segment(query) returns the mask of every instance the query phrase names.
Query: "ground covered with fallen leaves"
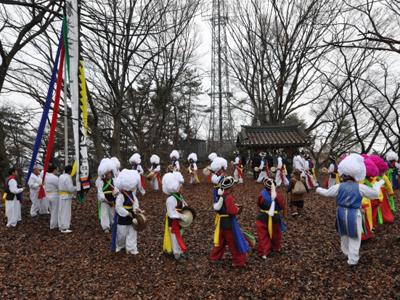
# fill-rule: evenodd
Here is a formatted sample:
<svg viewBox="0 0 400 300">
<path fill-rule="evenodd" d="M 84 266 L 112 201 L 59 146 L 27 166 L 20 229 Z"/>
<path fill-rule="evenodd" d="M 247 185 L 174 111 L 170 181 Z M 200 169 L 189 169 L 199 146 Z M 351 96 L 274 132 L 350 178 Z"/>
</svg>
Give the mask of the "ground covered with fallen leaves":
<svg viewBox="0 0 400 300">
<path fill-rule="evenodd" d="M 103 233 L 97 218 L 95 192 L 91 193 L 84 204 L 73 203 L 72 234 L 67 235 L 49 229 L 49 218 L 44 216 L 33 219 L 29 216 L 29 203 L 26 199 L 23 204 L 23 222 L 17 229 L 9 229 L 5 227 L 4 207 L 0 213 L 3 224 L 0 229 L 0 299 L 118 299 L 122 298 L 137 299 L 173 299 L 180 298 L 203 299 L 207 298 L 280 299 L 400 299 L 400 212 L 396 213 L 395 224 L 379 226 L 374 239 L 362 244 L 360 264 L 354 268 L 348 268 L 344 255 L 340 251 L 340 243 L 334 227 L 335 204 L 333 199 L 323 199 L 311 193 L 305 203 L 305 215 L 302 219 L 286 219 L 287 231 L 283 236 L 282 251 L 280 255 L 261 261 L 254 254 L 249 256 L 246 269 L 232 269 L 228 255 L 221 266 L 210 264 L 208 258 L 212 245 L 214 213 L 211 208 L 211 186 L 205 182 L 195 186 L 185 185 L 184 198 L 197 212 L 197 218 L 184 237 L 188 247 L 189 260 L 183 264 L 178 264 L 162 253 L 162 245 L 166 196 L 159 192 L 150 192 L 140 199 L 149 221 L 147 229 L 139 233 L 138 243 L 139 255 L 135 257 L 109 251 L 111 235 Z M 256 198 L 262 187 L 248 178 L 244 184 L 237 187 L 233 193 L 237 203 L 245 206 L 239 221 L 242 228 L 255 234 Z M 400 210 L 399 194 L 395 203 Z"/>
</svg>

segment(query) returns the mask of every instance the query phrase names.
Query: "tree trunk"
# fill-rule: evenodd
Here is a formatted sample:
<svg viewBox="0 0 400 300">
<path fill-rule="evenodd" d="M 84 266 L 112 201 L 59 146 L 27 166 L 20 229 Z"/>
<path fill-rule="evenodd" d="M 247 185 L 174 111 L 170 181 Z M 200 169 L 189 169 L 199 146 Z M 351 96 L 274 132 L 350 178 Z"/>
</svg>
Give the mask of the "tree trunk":
<svg viewBox="0 0 400 300">
<path fill-rule="evenodd" d="M 119 158 L 120 158 L 121 154 L 120 139 L 121 135 L 121 118 L 120 113 L 118 113 L 113 115 L 113 122 L 114 126 L 112 136 L 111 155 L 116 157 Z"/>
</svg>

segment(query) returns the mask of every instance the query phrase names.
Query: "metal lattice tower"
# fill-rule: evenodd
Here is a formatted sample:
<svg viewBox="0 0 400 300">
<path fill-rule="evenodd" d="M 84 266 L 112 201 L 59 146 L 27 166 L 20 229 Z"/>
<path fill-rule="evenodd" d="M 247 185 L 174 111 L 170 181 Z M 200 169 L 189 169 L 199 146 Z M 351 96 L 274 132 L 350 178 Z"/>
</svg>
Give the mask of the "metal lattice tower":
<svg viewBox="0 0 400 300">
<path fill-rule="evenodd" d="M 231 111 L 230 98 L 232 95 L 229 84 L 229 77 L 227 59 L 227 37 L 226 26 L 229 20 L 226 0 L 212 0 L 212 14 L 211 18 L 212 36 L 211 80 L 211 90 L 209 94 L 211 99 L 210 112 L 209 134 L 208 139 L 211 144 L 215 144 L 217 140 L 220 144 L 225 140 L 232 140 L 234 135 L 233 129 L 234 131 Z"/>
</svg>

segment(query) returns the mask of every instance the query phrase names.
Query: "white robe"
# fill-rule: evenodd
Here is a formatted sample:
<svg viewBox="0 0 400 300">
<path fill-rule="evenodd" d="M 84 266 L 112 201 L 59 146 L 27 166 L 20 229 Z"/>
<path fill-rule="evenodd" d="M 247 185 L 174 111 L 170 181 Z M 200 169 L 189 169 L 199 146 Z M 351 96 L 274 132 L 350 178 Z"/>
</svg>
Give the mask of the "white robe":
<svg viewBox="0 0 400 300">
<path fill-rule="evenodd" d="M 156 175 L 151 180 L 151 185 L 154 190 L 157 191 L 160 189 L 159 183 Z M 157 175 L 160 173 L 161 169 L 160 165 L 156 165 L 158 166 L 153 169 L 153 165 L 150 169 L 150 172 L 154 172 Z"/>
<path fill-rule="evenodd" d="M 240 163 L 240 158 L 239 156 L 235 158 L 234 165 L 235 169 L 234 170 L 234 175 L 235 181 L 236 179 L 239 183 L 243 183 L 243 177 L 241 176 L 240 175 L 239 171 L 237 170 L 238 166 Z"/>
<path fill-rule="evenodd" d="M 7 223 L 7 227 L 16 227 L 19 220 L 20 222 L 21 220 L 21 204 L 19 200 L 18 201 L 16 196 L 14 196 L 13 200 L 6 200 L 6 211 Z M 14 179 L 10 179 L 8 183 L 8 186 L 11 193 L 16 195 L 19 194 L 23 192 L 23 188 L 18 188 L 17 181 Z"/>
<path fill-rule="evenodd" d="M 215 185 L 219 185 L 220 183 L 220 181 L 222 177 L 222 175 L 219 175 L 213 174 L 211 178 L 211 182 Z"/>
<path fill-rule="evenodd" d="M 190 184 L 196 183 L 195 177 L 193 173 L 190 173 L 190 181 L 189 179 Z M 196 162 L 193 162 L 192 164 L 193 166 L 192 171 L 196 171 L 197 173 L 198 169 Z"/>
<path fill-rule="evenodd" d="M 118 223 L 117 228 L 116 251 L 117 252 L 125 248 L 126 252 L 129 254 L 138 254 L 137 243 L 137 232 L 132 225 L 119 225 Z M 129 215 L 129 212 L 123 206 L 124 201 L 124 197 L 122 193 L 117 195 L 116 201 L 115 210 L 118 215 L 122 217 L 125 217 Z M 133 208 L 134 211 L 139 209 L 139 202 L 136 196 L 133 194 L 134 199 Z"/>
<path fill-rule="evenodd" d="M 166 201 L 167 213 L 169 218 L 174 219 L 180 219 L 184 216 L 183 215 L 176 211 L 177 201 L 175 197 L 173 196 L 169 196 Z M 169 228 L 170 235 L 171 239 L 173 253 L 176 257 L 177 256 L 181 255 L 183 252 L 179 245 L 175 234 L 171 232 L 171 228 Z"/>
<path fill-rule="evenodd" d="M 58 190 L 59 180 L 58 176 L 57 176 L 52 173 L 47 173 L 45 179 L 46 200 L 48 201 L 50 210 L 50 229 L 58 228 L 58 219 L 59 201 L 59 197 Z"/>
<path fill-rule="evenodd" d="M 70 228 L 71 220 L 71 207 L 72 203 L 73 193 L 76 192 L 76 188 L 73 184 L 72 177 L 68 174 L 63 173 L 59 178 L 59 191 L 60 195 L 59 200 L 59 208 L 58 223 L 60 230 L 66 230 Z"/>
<path fill-rule="evenodd" d="M 32 173 L 28 181 L 28 185 L 30 190 L 30 199 L 32 203 L 30 213 L 32 217 L 33 217 L 37 216 L 38 212 L 40 214 L 49 214 L 49 208 L 48 201 L 44 198 L 39 200 L 38 198 L 40 186 L 41 186 L 42 182 L 40 175 L 36 175 Z"/>
<path fill-rule="evenodd" d="M 332 162 L 329 166 L 328 171 L 329 176 L 328 183 L 328 188 L 329 188 L 335 185 L 336 183 L 336 178 L 332 178 L 331 175 L 335 170 L 335 166 Z"/>
<path fill-rule="evenodd" d="M 289 186 L 289 181 L 284 171 L 284 167 L 282 159 L 282 157 L 278 157 L 277 160 L 276 176 L 275 177 L 276 186 L 279 187 L 283 184 L 286 186 Z M 282 180 L 283 177 L 283 182 Z"/>
<path fill-rule="evenodd" d="M 137 165 L 137 168 L 136 169 L 140 176 L 140 180 L 138 189 L 141 194 L 144 195 L 145 195 L 146 192 L 144 186 L 142 184 L 142 176 L 144 175 L 144 171 L 141 165 Z"/>
<path fill-rule="evenodd" d="M 112 226 L 115 212 L 115 208 L 107 203 L 105 195 L 103 191 L 104 183 L 105 182 L 101 179 L 103 178 L 98 177 L 96 181 L 97 193 L 98 200 L 100 205 L 100 223 L 103 230 L 110 230 L 111 226 Z"/>
<path fill-rule="evenodd" d="M 299 155 L 298 155 L 293 158 L 293 169 L 296 170 L 296 169 L 302 172 L 304 172 L 304 162 L 303 158 Z"/>
<path fill-rule="evenodd" d="M 266 178 L 268 178 L 268 175 L 265 169 L 266 165 L 265 164 L 265 160 L 263 159 L 262 158 L 261 163 L 259 167 L 260 172 L 257 180 L 257 183 L 261 183 Z"/>
</svg>

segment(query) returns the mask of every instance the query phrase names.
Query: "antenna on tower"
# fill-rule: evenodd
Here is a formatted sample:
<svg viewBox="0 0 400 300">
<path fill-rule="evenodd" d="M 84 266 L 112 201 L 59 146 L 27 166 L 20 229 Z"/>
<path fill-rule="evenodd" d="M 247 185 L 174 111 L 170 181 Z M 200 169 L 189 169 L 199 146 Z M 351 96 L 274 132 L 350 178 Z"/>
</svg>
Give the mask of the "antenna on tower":
<svg viewBox="0 0 400 300">
<path fill-rule="evenodd" d="M 209 151 L 221 149 L 224 141 L 233 141 L 234 130 L 231 112 L 230 97 L 232 97 L 229 84 L 229 77 L 227 59 L 227 37 L 226 26 L 229 21 L 227 5 L 225 0 L 212 0 L 212 13 L 211 17 L 212 39 L 211 76 L 211 89 L 209 94 L 210 98 L 210 115 L 208 141 Z"/>
</svg>

